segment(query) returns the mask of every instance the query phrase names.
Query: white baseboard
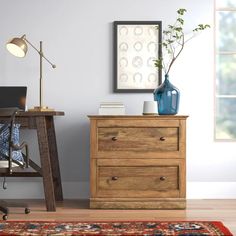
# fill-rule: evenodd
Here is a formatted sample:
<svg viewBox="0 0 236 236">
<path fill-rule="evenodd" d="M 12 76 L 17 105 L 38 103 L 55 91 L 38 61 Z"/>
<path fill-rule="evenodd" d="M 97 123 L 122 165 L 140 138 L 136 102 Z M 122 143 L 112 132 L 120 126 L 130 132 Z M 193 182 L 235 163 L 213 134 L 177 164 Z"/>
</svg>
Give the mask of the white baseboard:
<svg viewBox="0 0 236 236">
<path fill-rule="evenodd" d="M 236 199 L 236 182 L 187 182 L 187 198 L 190 199 Z M 40 199 L 44 198 L 44 195 L 42 182 L 8 182 L 8 189 L 4 190 L 0 188 L 0 199 Z M 63 194 L 65 199 L 84 199 L 89 198 L 89 182 L 63 182 Z"/>
<path fill-rule="evenodd" d="M 187 182 L 187 198 L 190 199 L 236 199 L 236 182 Z"/>
<path fill-rule="evenodd" d="M 43 199 L 44 197 L 43 183 L 41 182 L 10 182 L 10 181 L 7 183 L 8 187 L 6 190 L 3 190 L 0 184 L 0 199 Z M 63 193 L 64 199 L 85 199 L 89 197 L 89 183 L 87 182 L 63 182 Z"/>
</svg>

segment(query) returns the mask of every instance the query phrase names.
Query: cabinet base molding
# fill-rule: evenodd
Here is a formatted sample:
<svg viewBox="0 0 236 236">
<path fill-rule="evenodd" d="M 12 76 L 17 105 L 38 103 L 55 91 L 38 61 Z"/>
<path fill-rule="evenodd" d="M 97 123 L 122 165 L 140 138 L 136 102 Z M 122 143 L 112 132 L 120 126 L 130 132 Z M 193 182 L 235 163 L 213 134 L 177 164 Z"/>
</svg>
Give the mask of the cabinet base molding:
<svg viewBox="0 0 236 236">
<path fill-rule="evenodd" d="M 186 199 L 182 198 L 167 198 L 163 199 L 159 198 L 146 198 L 148 199 L 140 198 L 108 198 L 110 199 L 104 198 L 90 198 L 90 208 L 107 209 L 185 209 L 186 207 Z"/>
</svg>

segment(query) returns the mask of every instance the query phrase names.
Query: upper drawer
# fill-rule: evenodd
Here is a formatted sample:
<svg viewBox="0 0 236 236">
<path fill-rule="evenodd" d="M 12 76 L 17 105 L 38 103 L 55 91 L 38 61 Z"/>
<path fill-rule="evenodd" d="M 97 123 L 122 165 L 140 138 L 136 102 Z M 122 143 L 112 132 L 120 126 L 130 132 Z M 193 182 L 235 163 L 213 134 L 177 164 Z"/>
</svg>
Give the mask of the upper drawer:
<svg viewBox="0 0 236 236">
<path fill-rule="evenodd" d="M 178 141 L 179 133 L 178 135 L 179 129 L 178 127 L 117 127 L 99 127 L 97 131 L 98 139 L 98 151 L 147 151 L 151 152 L 164 151 L 177 151 L 179 147 Z"/>
</svg>

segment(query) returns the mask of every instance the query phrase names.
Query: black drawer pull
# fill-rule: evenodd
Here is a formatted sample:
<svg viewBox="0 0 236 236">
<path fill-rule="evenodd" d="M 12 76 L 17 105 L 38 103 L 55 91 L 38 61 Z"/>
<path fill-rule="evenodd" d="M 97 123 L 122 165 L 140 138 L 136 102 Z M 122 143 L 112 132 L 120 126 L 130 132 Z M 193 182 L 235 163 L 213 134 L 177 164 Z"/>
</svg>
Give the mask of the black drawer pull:
<svg viewBox="0 0 236 236">
<path fill-rule="evenodd" d="M 112 136 L 112 141 L 117 141 L 118 138 L 114 136 L 113 138 Z"/>
<path fill-rule="evenodd" d="M 111 179 L 114 181 L 118 180 L 118 177 L 117 176 L 113 176 Z"/>
<path fill-rule="evenodd" d="M 165 137 L 160 137 L 161 142 L 162 141 L 165 141 Z"/>
<path fill-rule="evenodd" d="M 166 179 L 166 177 L 162 176 L 160 178 L 161 181 L 165 181 Z"/>
</svg>

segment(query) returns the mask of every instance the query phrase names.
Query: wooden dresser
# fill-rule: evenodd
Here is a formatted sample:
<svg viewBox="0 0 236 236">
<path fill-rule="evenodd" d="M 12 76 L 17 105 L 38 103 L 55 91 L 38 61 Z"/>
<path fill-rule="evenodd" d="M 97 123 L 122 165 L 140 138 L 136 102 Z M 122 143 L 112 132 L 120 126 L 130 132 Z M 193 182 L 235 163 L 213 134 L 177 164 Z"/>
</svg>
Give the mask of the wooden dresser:
<svg viewBox="0 0 236 236">
<path fill-rule="evenodd" d="M 165 209 L 182 209 L 186 207 L 186 120 L 187 116 L 89 116 L 90 120 L 90 189 L 91 193 L 90 198 L 90 208 L 119 208 L 123 209 L 128 208 Z"/>
</svg>

